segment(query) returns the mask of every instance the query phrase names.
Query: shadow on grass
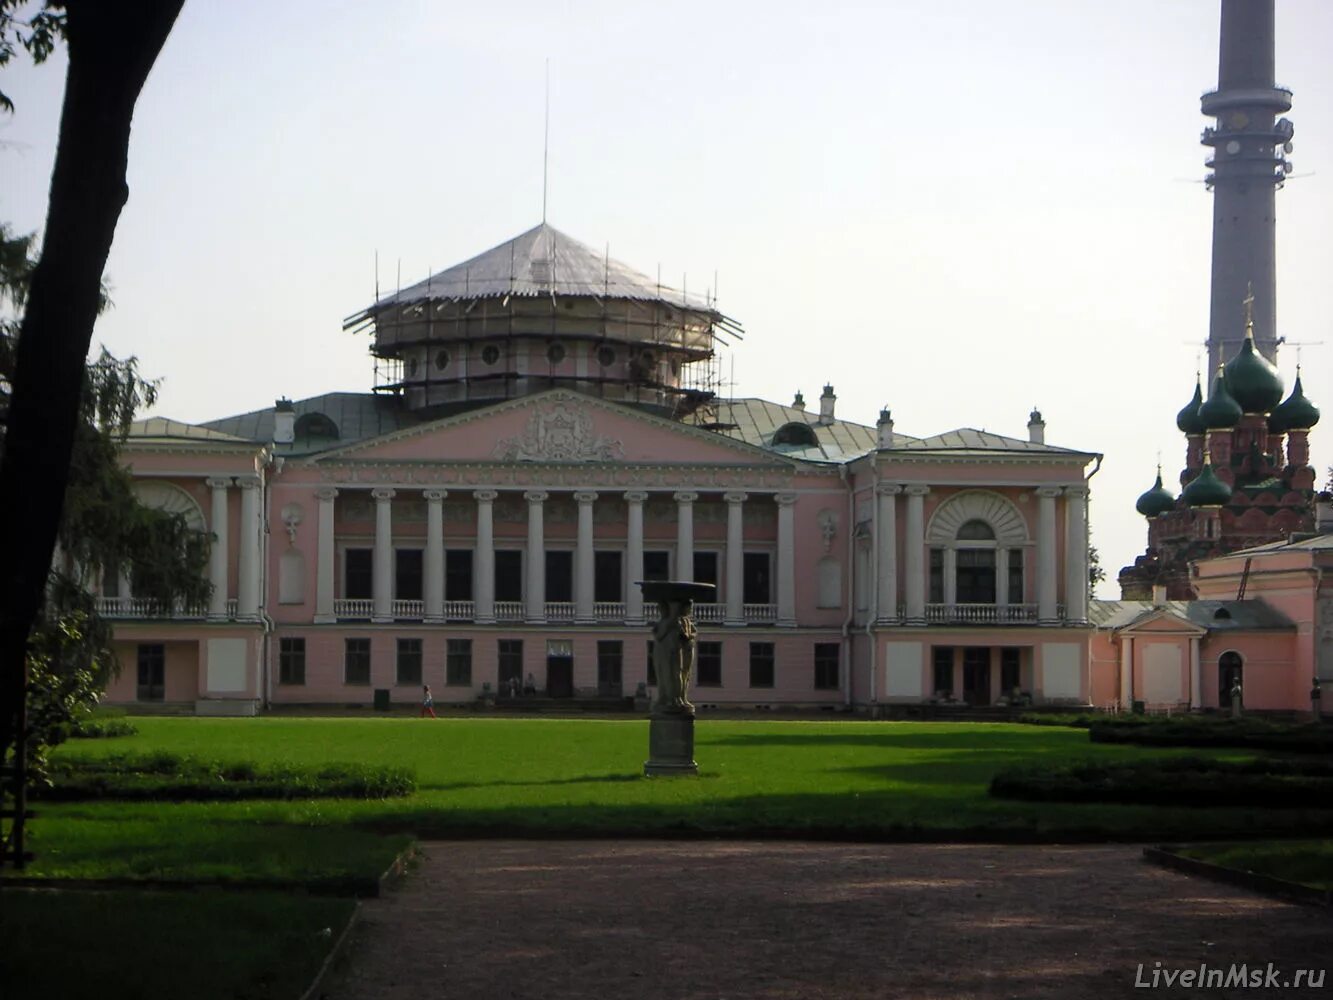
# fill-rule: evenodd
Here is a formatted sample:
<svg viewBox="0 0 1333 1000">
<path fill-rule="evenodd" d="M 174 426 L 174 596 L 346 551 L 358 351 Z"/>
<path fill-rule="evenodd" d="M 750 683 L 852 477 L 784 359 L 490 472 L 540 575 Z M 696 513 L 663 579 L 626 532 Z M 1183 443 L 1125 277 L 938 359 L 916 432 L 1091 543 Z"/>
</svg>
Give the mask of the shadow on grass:
<svg viewBox="0 0 1333 1000">
<path fill-rule="evenodd" d="M 975 726 L 964 732 L 933 731 L 924 724 L 913 724 L 911 731 L 881 730 L 816 733 L 740 733 L 711 738 L 701 726 L 696 743 L 716 746 L 737 747 L 788 747 L 811 748 L 823 746 L 850 746 L 864 748 L 887 748 L 913 750 L 940 749 L 972 750 L 980 752 L 1002 749 L 1038 753 L 1067 753 L 1070 745 L 1089 745 L 1086 731 L 1042 729 L 1032 727 L 1031 731 L 977 730 Z"/>
<path fill-rule="evenodd" d="M 611 783 L 630 783 L 644 780 L 644 776 L 640 773 L 591 775 L 568 778 L 558 778 L 523 780 L 502 780 L 492 781 L 435 783 L 427 785 L 422 785 L 423 789 L 450 791 L 497 787 L 542 787 L 564 785 Z"/>
</svg>

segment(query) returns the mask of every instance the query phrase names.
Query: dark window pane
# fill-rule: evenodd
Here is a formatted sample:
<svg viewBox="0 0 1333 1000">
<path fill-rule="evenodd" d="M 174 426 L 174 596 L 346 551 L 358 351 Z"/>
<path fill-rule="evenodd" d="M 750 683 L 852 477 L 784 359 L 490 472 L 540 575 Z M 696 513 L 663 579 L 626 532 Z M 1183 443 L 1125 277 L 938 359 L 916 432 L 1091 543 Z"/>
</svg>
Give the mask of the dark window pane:
<svg viewBox="0 0 1333 1000">
<path fill-rule="evenodd" d="M 573 553 L 568 550 L 547 550 L 545 554 L 545 597 L 548 602 L 569 602 L 573 600 L 572 574 L 573 570 Z"/>
<path fill-rule="evenodd" d="M 712 584 L 716 586 L 718 582 L 718 553 L 714 551 L 695 551 L 693 562 L 693 580 L 696 582 Z"/>
<path fill-rule="evenodd" d="M 523 682 L 523 641 L 515 639 L 500 639 L 498 643 L 498 681 L 501 692 L 517 694 Z"/>
<path fill-rule="evenodd" d="M 1021 650 L 1017 648 L 1007 647 L 1001 649 L 1001 690 L 1003 694 L 1008 695 L 1021 687 Z"/>
<path fill-rule="evenodd" d="M 669 563 L 669 553 L 665 551 L 644 551 L 644 579 L 651 581 L 668 580 L 670 576 Z"/>
<path fill-rule="evenodd" d="M 840 643 L 816 643 L 814 647 L 814 688 L 819 689 L 837 689 L 839 685 Z"/>
<path fill-rule="evenodd" d="M 932 547 L 929 551 L 929 602 L 935 604 L 941 604 L 945 602 L 944 589 L 944 550 Z"/>
<path fill-rule="evenodd" d="M 366 600 L 373 598 L 373 553 L 371 549 L 363 548 L 348 548 L 344 554 L 344 587 L 343 598 Z"/>
<path fill-rule="evenodd" d="M 993 529 L 987 522 L 976 519 L 965 522 L 959 529 L 956 536 L 960 540 L 994 540 L 995 536 Z"/>
<path fill-rule="evenodd" d="M 474 555 L 472 549 L 448 549 L 445 553 L 446 572 L 445 577 L 445 598 L 449 601 L 473 601 L 473 573 Z"/>
<path fill-rule="evenodd" d="M 933 693 L 938 696 L 951 696 L 953 692 L 953 671 L 954 651 L 952 647 L 938 647 L 933 647 Z"/>
<path fill-rule="evenodd" d="M 958 603 L 971 603 L 994 604 L 996 596 L 995 549 L 958 549 L 956 553 L 956 598 Z"/>
<path fill-rule="evenodd" d="M 306 651 L 304 638 L 296 638 L 282 637 L 280 641 L 279 664 L 279 683 L 283 685 L 303 685 L 305 681 L 305 663 Z"/>
<path fill-rule="evenodd" d="M 771 604 L 770 556 L 768 552 L 744 552 L 743 557 L 743 603 Z"/>
<path fill-rule="evenodd" d="M 346 638 L 345 643 L 345 685 L 369 685 L 371 673 L 371 655 L 369 638 Z"/>
<path fill-rule="evenodd" d="M 501 549 L 494 552 L 495 586 L 494 599 L 498 601 L 516 602 L 523 600 L 522 572 L 522 550 Z"/>
<path fill-rule="evenodd" d="M 622 552 L 614 550 L 609 551 L 595 551 L 594 556 L 594 600 L 598 602 L 621 602 L 624 598 L 622 571 Z"/>
<path fill-rule="evenodd" d="M 417 685 L 422 683 L 422 640 L 418 638 L 399 638 L 397 642 L 397 684 L 402 685 Z"/>
<path fill-rule="evenodd" d="M 471 686 L 472 680 L 472 643 L 470 639 L 448 639 L 447 643 L 446 664 L 446 684 L 452 686 Z"/>
<path fill-rule="evenodd" d="M 701 687 L 718 687 L 722 685 L 722 643 L 717 641 L 700 641 L 697 646 L 696 683 Z"/>
<path fill-rule="evenodd" d="M 623 689 L 623 642 L 619 640 L 602 640 L 597 642 L 598 670 L 598 693 L 605 697 L 619 697 Z"/>
<path fill-rule="evenodd" d="M 137 650 L 137 683 L 136 698 L 141 701 L 163 701 L 165 692 L 165 647 L 161 644 L 141 644 Z"/>
<path fill-rule="evenodd" d="M 774 684 L 774 644 L 770 642 L 751 642 L 750 647 L 750 688 L 772 688 Z"/>
<path fill-rule="evenodd" d="M 1015 604 L 1024 603 L 1023 554 L 1023 549 L 1010 549 L 1008 556 L 1008 602 Z"/>
<path fill-rule="evenodd" d="M 419 549 L 396 549 L 395 554 L 395 600 L 423 600 L 423 551 Z"/>
</svg>

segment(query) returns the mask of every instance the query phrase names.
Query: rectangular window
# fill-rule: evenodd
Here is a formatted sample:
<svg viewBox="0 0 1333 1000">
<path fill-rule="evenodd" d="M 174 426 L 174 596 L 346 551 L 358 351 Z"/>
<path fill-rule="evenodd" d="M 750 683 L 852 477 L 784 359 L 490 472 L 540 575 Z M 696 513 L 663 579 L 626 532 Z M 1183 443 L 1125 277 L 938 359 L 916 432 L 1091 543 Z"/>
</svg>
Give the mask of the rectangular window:
<svg viewBox="0 0 1333 1000">
<path fill-rule="evenodd" d="M 654 644 L 652 640 L 648 640 L 646 644 L 646 670 L 647 684 L 650 686 L 655 686 L 657 682 L 653 653 L 654 649 Z"/>
<path fill-rule="evenodd" d="M 448 639 L 447 643 L 446 662 L 446 684 L 452 686 L 472 686 L 472 641 L 468 639 Z"/>
<path fill-rule="evenodd" d="M 1013 647 L 1006 647 L 1001 649 L 1001 693 L 1007 696 L 1012 694 L 1021 687 L 1021 650 Z"/>
<path fill-rule="evenodd" d="M 751 688 L 772 688 L 774 684 L 774 642 L 751 642 L 749 668 Z"/>
<path fill-rule="evenodd" d="M 518 694 L 523 683 L 523 641 L 515 639 L 500 639 L 498 643 L 498 683 L 502 694 Z"/>
<path fill-rule="evenodd" d="M 669 561 L 671 555 L 666 551 L 644 551 L 644 579 L 650 581 L 662 581 L 670 579 Z"/>
<path fill-rule="evenodd" d="M 744 552 L 743 557 L 743 603 L 771 604 L 770 554 L 766 552 Z"/>
<path fill-rule="evenodd" d="M 951 697 L 953 693 L 954 657 L 953 647 L 938 646 L 933 648 L 933 692 L 935 696 L 946 697 Z"/>
<path fill-rule="evenodd" d="M 423 549 L 395 549 L 395 587 L 394 596 L 396 600 L 423 600 Z"/>
<path fill-rule="evenodd" d="M 929 593 L 928 602 L 934 604 L 943 604 L 945 600 L 944 573 L 944 550 L 939 548 L 930 548 L 929 553 Z"/>
<path fill-rule="evenodd" d="M 107 567 L 102 575 L 100 594 L 106 598 L 118 598 L 122 596 L 120 590 L 120 570 L 115 567 Z"/>
<path fill-rule="evenodd" d="M 1008 556 L 1008 602 L 1012 604 L 1024 604 L 1023 549 L 1010 549 Z"/>
<path fill-rule="evenodd" d="M 422 665 L 423 655 L 421 638 L 398 638 L 397 643 L 397 685 L 418 685 L 422 683 Z"/>
<path fill-rule="evenodd" d="M 622 553 L 617 550 L 606 550 L 594 552 L 594 600 L 598 602 L 621 602 L 624 598 L 622 567 Z"/>
<path fill-rule="evenodd" d="M 344 660 L 345 674 L 344 683 L 348 685 L 369 685 L 371 676 L 371 643 L 369 638 L 346 638 L 345 643 L 345 656 Z"/>
<path fill-rule="evenodd" d="M 165 647 L 161 644 L 140 644 L 137 650 L 137 675 L 136 696 L 139 701 L 150 701 L 159 702 L 164 700 L 165 690 Z"/>
<path fill-rule="evenodd" d="M 697 645 L 696 684 L 700 687 L 720 687 L 722 683 L 722 643 L 718 641 L 700 641 Z"/>
<path fill-rule="evenodd" d="M 523 553 L 519 549 L 498 549 L 494 554 L 495 589 L 494 596 L 495 601 L 518 602 L 523 600 L 522 562 Z"/>
<path fill-rule="evenodd" d="M 279 656 L 279 685 L 305 685 L 306 646 L 304 638 L 282 637 L 280 641 Z"/>
<path fill-rule="evenodd" d="M 815 643 L 814 648 L 814 688 L 822 690 L 835 690 L 839 687 L 840 664 L 840 643 Z"/>
<path fill-rule="evenodd" d="M 619 640 L 600 640 L 597 644 L 598 682 L 598 694 L 604 697 L 619 697 L 623 690 L 623 642 Z"/>
<path fill-rule="evenodd" d="M 473 601 L 473 573 L 474 555 L 472 549 L 447 549 L 445 553 L 445 599 L 449 601 Z"/>
<path fill-rule="evenodd" d="M 366 548 L 349 548 L 344 551 L 344 581 L 343 598 L 353 600 L 370 600 L 373 596 L 373 550 Z"/>
<path fill-rule="evenodd" d="M 996 553 L 994 549 L 961 548 L 956 551 L 956 601 L 961 604 L 994 604 L 996 597 Z"/>
<path fill-rule="evenodd" d="M 715 551 L 695 551 L 693 561 L 693 578 L 694 582 L 711 584 L 716 586 L 718 582 L 719 553 Z"/>
<path fill-rule="evenodd" d="M 573 602 L 573 552 L 568 550 L 546 550 L 545 555 L 545 599 L 551 602 Z"/>
</svg>

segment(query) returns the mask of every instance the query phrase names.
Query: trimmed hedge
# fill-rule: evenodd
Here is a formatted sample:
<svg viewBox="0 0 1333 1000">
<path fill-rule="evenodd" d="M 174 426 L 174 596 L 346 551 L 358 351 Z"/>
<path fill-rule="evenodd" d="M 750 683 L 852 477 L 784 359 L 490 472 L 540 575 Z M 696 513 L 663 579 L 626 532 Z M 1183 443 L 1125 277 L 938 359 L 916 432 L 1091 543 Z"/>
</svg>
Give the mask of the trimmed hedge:
<svg viewBox="0 0 1333 1000">
<path fill-rule="evenodd" d="M 1145 716 L 1120 716 L 1094 720 L 1088 728 L 1091 742 L 1129 744 L 1162 747 L 1210 747 L 1284 751 L 1302 753 L 1333 753 L 1333 727 L 1325 724 L 1295 724 L 1272 722 L 1265 719 L 1186 716 L 1159 720 L 1148 723 L 1135 721 Z"/>
<path fill-rule="evenodd" d="M 102 738 L 115 738 L 135 735 L 139 732 L 138 727 L 128 720 L 121 718 L 110 718 L 106 719 L 91 718 L 80 721 L 72 726 L 69 734 L 71 738 L 97 739 Z"/>
<path fill-rule="evenodd" d="M 1117 763 L 1086 762 L 1053 768 L 1028 767 L 1008 769 L 993 776 L 989 793 L 995 797 L 1044 802 L 1112 803 L 1201 807 L 1329 808 L 1333 803 L 1333 762 L 1301 760 L 1255 760 L 1238 762 L 1192 757 L 1181 757 Z"/>
<path fill-rule="evenodd" d="M 415 775 L 407 768 L 361 764 L 331 763 L 315 767 L 282 764 L 262 765 L 251 762 L 223 762 L 202 760 L 165 752 L 137 755 L 119 754 L 97 759 L 58 760 L 51 768 L 51 786 L 33 789 L 31 797 L 50 801 L 121 800 L 207 801 L 211 800 L 337 798 L 377 799 L 410 795 L 416 788 Z"/>
</svg>

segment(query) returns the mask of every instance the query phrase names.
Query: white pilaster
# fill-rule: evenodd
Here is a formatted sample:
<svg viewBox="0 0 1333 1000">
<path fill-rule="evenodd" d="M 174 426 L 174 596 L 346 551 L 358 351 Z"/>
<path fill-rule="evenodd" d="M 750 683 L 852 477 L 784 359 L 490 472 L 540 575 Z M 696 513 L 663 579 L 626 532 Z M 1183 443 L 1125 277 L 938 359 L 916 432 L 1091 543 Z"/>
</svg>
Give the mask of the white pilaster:
<svg viewBox="0 0 1333 1000">
<path fill-rule="evenodd" d="M 1121 711 L 1130 711 L 1132 707 L 1133 693 L 1133 649 L 1134 641 L 1132 636 L 1121 636 L 1120 700 Z"/>
<path fill-rule="evenodd" d="M 925 622 L 925 587 L 926 583 L 924 557 L 925 546 L 924 523 L 924 498 L 931 491 L 927 485 L 915 484 L 904 487 L 907 498 L 906 531 L 906 550 L 904 558 L 906 601 L 906 619 L 913 624 L 920 624 Z"/>
<path fill-rule="evenodd" d="M 383 622 L 393 621 L 393 570 L 392 515 L 391 503 L 397 492 L 390 488 L 379 487 L 372 490 L 371 494 L 375 501 L 375 530 L 373 556 L 373 588 L 372 621 Z"/>
<path fill-rule="evenodd" d="M 627 563 L 625 581 L 625 598 L 626 620 L 631 623 L 640 623 L 643 617 L 642 592 L 637 583 L 643 579 L 644 542 L 643 527 L 643 506 L 648 494 L 642 491 L 630 491 L 623 494 L 627 504 Z"/>
<path fill-rule="evenodd" d="M 1082 623 L 1087 621 L 1088 592 L 1090 584 L 1088 574 L 1087 503 L 1088 490 L 1084 485 L 1066 487 L 1065 548 L 1066 569 L 1065 600 L 1067 621 Z"/>
<path fill-rule="evenodd" d="M 1198 709 L 1202 707 L 1202 690 L 1201 637 L 1195 636 L 1190 638 L 1190 709 Z"/>
<path fill-rule="evenodd" d="M 326 487 L 317 490 L 318 514 L 316 600 L 315 623 L 331 623 L 336 620 L 334 599 L 336 566 L 335 532 L 335 500 L 338 494 L 338 489 Z"/>
<path fill-rule="evenodd" d="M 594 605 L 594 510 L 593 505 L 599 495 L 595 492 L 575 492 L 574 497 L 578 505 L 577 535 L 575 558 L 575 589 L 576 621 L 583 623 L 595 622 Z M 580 351 L 580 358 L 585 355 Z"/>
<path fill-rule="evenodd" d="M 528 525 L 526 563 L 525 618 L 530 623 L 541 623 L 545 621 L 544 509 L 543 505 L 549 494 L 543 491 L 531 491 L 523 493 L 528 505 Z"/>
<path fill-rule="evenodd" d="M 743 626 L 745 621 L 743 610 L 743 546 L 744 542 L 743 517 L 743 505 L 749 495 L 743 492 L 729 492 L 723 495 L 728 507 L 725 575 L 724 579 L 725 595 L 725 624 L 731 626 Z"/>
<path fill-rule="evenodd" d="M 881 622 L 897 619 L 898 612 L 896 513 L 896 498 L 903 488 L 896 484 L 881 484 L 876 489 L 877 513 L 877 551 L 875 556 L 877 587 L 877 605 L 875 616 Z"/>
<path fill-rule="evenodd" d="M 424 559 L 424 574 L 423 589 L 425 622 L 433 623 L 444 622 L 444 570 L 443 501 L 447 496 L 447 490 L 428 489 L 423 494 L 427 502 L 427 541 Z"/>
<path fill-rule="evenodd" d="M 1057 606 L 1058 578 L 1056 544 L 1057 544 L 1055 502 L 1061 491 L 1060 487 L 1046 486 L 1036 490 L 1039 500 L 1038 523 L 1038 577 L 1037 581 L 1038 603 L 1038 622 L 1045 624 L 1056 624 L 1058 620 Z"/>
<path fill-rule="evenodd" d="M 794 508 L 797 498 L 796 494 L 778 494 L 775 498 L 778 508 L 777 615 L 777 625 L 781 627 L 794 627 L 796 623 L 795 602 L 795 547 Z"/>
<path fill-rule="evenodd" d="M 693 505 L 700 495 L 695 492 L 678 492 L 672 495 L 677 504 L 677 535 L 675 580 L 692 581 L 694 577 L 693 555 L 694 551 L 693 512 Z"/>
<path fill-rule="evenodd" d="M 233 481 L 228 477 L 206 479 L 206 483 L 211 490 L 210 528 L 214 536 L 209 561 L 209 577 L 212 590 L 209 602 L 209 618 L 219 620 L 227 618 L 228 582 L 228 490 Z"/>
<path fill-rule="evenodd" d="M 240 529 L 241 533 L 238 574 L 238 617 L 253 620 L 259 616 L 261 557 L 261 481 L 257 475 L 237 477 L 237 484 L 241 489 Z"/>
<path fill-rule="evenodd" d="M 493 521 L 493 504 L 499 493 L 492 490 L 480 490 L 473 494 L 477 507 L 477 516 L 474 558 L 474 618 L 478 623 L 489 624 L 495 621 L 494 604 L 495 576 Z"/>
</svg>

